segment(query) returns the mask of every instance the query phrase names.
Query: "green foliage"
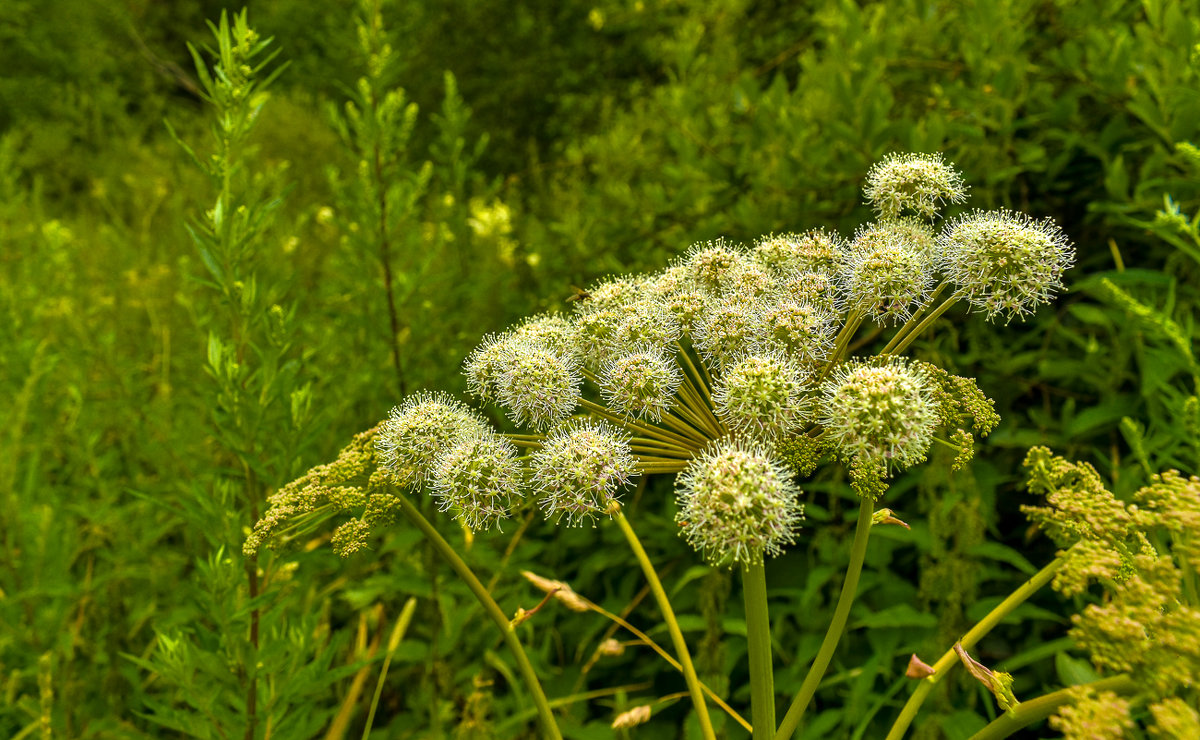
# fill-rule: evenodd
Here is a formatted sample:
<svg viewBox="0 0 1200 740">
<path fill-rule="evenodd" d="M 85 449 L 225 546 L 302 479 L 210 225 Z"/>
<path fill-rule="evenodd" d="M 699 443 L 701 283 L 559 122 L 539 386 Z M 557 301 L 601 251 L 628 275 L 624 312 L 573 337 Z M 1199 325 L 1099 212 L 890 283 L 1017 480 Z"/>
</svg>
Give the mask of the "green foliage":
<svg viewBox="0 0 1200 740">
<path fill-rule="evenodd" d="M 850 3 L 561 2 L 383 4 L 380 42 L 393 45 L 393 64 L 374 89 L 418 106 L 386 178 L 359 177 L 366 132 L 344 137 L 325 112 L 351 101 L 370 120 L 355 79 L 370 76 L 350 2 L 255 1 L 250 16 L 292 65 L 274 84 L 242 151 L 239 193 L 253 209 L 222 203 L 222 226 L 255 239 L 223 241 L 207 216 L 220 191 L 162 128 L 166 117 L 209 169 L 211 121 L 185 42 L 203 44 L 219 3 L 0 2 L 0 522 L 0 736 L 36 733 L 44 715 L 61 737 L 174 736 L 147 718 L 192 723 L 205 700 L 180 688 L 189 682 L 220 702 L 228 727 L 244 716 L 249 611 L 263 607 L 262 717 L 301 705 L 288 736 L 316 735 L 345 702 L 353 735 L 366 712 L 351 678 L 410 593 L 441 608 L 437 662 L 430 660 L 433 633 L 418 619 L 395 655 L 375 722 L 376 733 L 420 735 L 432 714 L 466 734 L 518 736 L 520 708 L 506 687 L 514 669 L 486 632 L 464 586 L 432 582 L 412 532 L 399 528 L 370 554 L 341 565 L 300 536 L 293 567 L 262 561 L 265 600 L 251 601 L 239 546 L 259 500 L 378 418 L 400 394 L 391 352 L 399 344 L 406 385 L 456 389 L 458 363 L 480 337 L 535 309 L 551 308 L 604 273 L 660 266 L 690 242 L 866 219 L 855 187 L 884 151 L 943 151 L 963 169 L 975 204 L 1057 215 L 1081 252 L 1067 298 L 1032 324 L 1000 331 L 953 311 L 914 353 L 986 388 L 1003 421 L 967 468 L 948 481 L 901 477 L 887 496 L 912 529 L 876 527 L 847 640 L 818 699 L 811 735 L 874 737 L 905 696 L 904 660 L 986 610 L 1022 579 L 1009 566 L 1048 559 L 1049 545 L 1026 543 L 1016 484 L 1022 450 L 1039 442 L 1095 465 L 1124 497 L 1161 469 L 1200 470 L 1200 419 L 1194 352 L 1200 189 L 1195 148 L 1200 142 L 1199 20 L 1181 0 Z M 451 538 L 489 576 L 504 609 L 531 608 L 542 595 L 512 575 L 525 568 L 556 578 L 666 640 L 611 531 L 558 532 L 536 522 L 495 537 Z M 834 603 L 850 531 L 845 480 L 814 485 L 806 511 L 812 527 L 768 586 L 782 608 L 774 626 L 782 693 L 797 690 Z M 576 737 L 605 736 L 639 681 L 681 690 L 674 674 L 639 647 L 584 667 L 608 625 L 553 605 L 522 627 L 534 660 L 563 690 L 622 689 L 563 710 Z M 643 538 L 661 563 L 689 640 L 724 633 L 726 653 L 706 653 L 704 671 L 746 683 L 736 598 L 722 624 L 681 539 L 663 489 L 642 493 Z M 1003 625 L 976 657 L 1013 666 L 1018 698 L 1058 680 L 1048 649 L 1067 629 L 1037 600 L 1024 626 Z M 370 197 L 390 191 L 398 331 L 390 326 Z M 930 711 L 925 734 L 964 738 L 985 723 L 985 700 Z M 654 726 L 684 726 L 686 701 L 655 708 Z"/>
</svg>

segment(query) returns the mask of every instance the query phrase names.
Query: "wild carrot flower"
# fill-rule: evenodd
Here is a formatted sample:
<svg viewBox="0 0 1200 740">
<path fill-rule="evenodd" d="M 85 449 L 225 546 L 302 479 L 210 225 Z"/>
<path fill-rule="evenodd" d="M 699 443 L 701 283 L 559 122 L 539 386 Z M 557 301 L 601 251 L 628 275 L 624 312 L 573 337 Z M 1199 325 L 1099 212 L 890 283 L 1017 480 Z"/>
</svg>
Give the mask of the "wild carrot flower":
<svg viewBox="0 0 1200 740">
<path fill-rule="evenodd" d="M 628 435 L 603 422 L 579 420 L 565 423 L 553 429 L 531 460 L 531 482 L 538 492 L 540 506 L 548 518 L 559 521 L 565 518 L 568 525 L 573 526 L 607 513 L 619 494 L 619 488 L 627 486 L 638 473 L 636 469 L 637 462 L 630 449 Z"/>
<path fill-rule="evenodd" d="M 676 493 L 680 509 L 676 518 L 688 543 L 712 564 L 729 566 L 760 563 L 765 555 L 775 555 L 794 540 L 794 532 L 803 517 L 803 507 L 798 500 L 800 491 L 792 481 L 790 472 L 762 448 L 742 441 L 725 439 L 713 443 L 689 464 L 676 480 Z"/>
</svg>

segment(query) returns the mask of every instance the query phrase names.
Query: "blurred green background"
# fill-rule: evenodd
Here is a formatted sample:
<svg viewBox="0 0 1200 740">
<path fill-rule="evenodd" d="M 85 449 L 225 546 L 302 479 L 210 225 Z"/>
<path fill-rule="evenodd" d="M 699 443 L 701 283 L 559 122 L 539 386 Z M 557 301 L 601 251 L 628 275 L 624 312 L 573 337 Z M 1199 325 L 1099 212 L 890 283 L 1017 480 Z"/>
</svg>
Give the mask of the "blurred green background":
<svg viewBox="0 0 1200 740">
<path fill-rule="evenodd" d="M 483 336 L 537 310 L 566 310 L 571 290 L 608 274 L 660 267 L 696 241 L 826 226 L 848 233 L 871 216 L 858 191 L 866 168 L 890 151 L 940 151 L 964 172 L 974 208 L 1008 207 L 1058 220 L 1080 251 L 1065 294 L 1027 323 L 999 327 L 954 311 L 912 353 L 979 381 L 1005 420 L 968 470 L 949 477 L 934 465 L 899 479 L 887 500 L 914 528 L 874 540 L 850 628 L 810 717 L 809 737 L 875 737 L 909 693 L 902 675 L 910 652 L 934 656 L 1053 552 L 1023 521 L 1020 459 L 1032 443 L 1093 463 L 1126 494 L 1160 468 L 1198 473 L 1197 363 L 1192 351 L 1200 274 L 1200 150 L 1200 16 L 1189 2 L 1060 0 L 847 2 L 407 0 L 381 6 L 393 60 L 372 79 L 412 103 L 410 135 L 391 138 L 392 262 L 397 324 L 390 323 L 359 140 L 341 135 L 337 123 L 368 69 L 350 0 L 249 2 L 249 20 L 289 64 L 271 88 L 245 156 L 245 188 L 279 204 L 255 240 L 245 278 L 262 290 L 232 294 L 211 277 L 189 233 L 214 203 L 213 187 L 163 125 L 207 158 L 214 112 L 202 102 L 188 44 L 209 45 L 220 2 L 5 0 L 0 7 L 0 712 L 0 737 L 249 737 L 297 737 L 361 736 L 384 642 L 409 595 L 422 604 L 387 675 L 373 737 L 532 737 L 536 731 L 501 647 L 474 603 L 401 525 L 371 552 L 338 562 L 316 531 L 308 547 L 245 564 L 240 545 L 266 494 L 334 453 L 414 388 L 463 389 L 458 363 Z M 655 613 L 612 528 L 558 530 L 540 521 L 467 540 L 449 519 L 439 519 L 509 612 L 538 602 L 521 568 L 552 577 L 662 637 Z M 643 648 L 587 665 L 608 623 L 555 608 L 521 627 L 554 698 L 596 692 L 561 709 L 569 738 L 612 737 L 612 715 L 644 699 L 682 690 L 683 680 Z M 819 642 L 845 565 L 854 501 L 838 479 L 812 481 L 802 544 L 769 566 L 780 693 L 794 693 Z M 739 708 L 747 704 L 740 598 L 727 573 L 706 568 L 676 535 L 668 483 L 652 481 L 635 505 L 644 539 L 665 573 L 703 677 Z M 1066 682 L 1075 663 L 1064 636 L 1070 608 L 1046 596 L 980 646 L 981 660 L 1014 671 L 1018 697 Z M 929 703 L 917 736 L 964 738 L 995 713 L 990 699 L 962 684 L 960 699 Z M 686 702 L 662 708 L 637 737 L 690 736 Z M 239 349 L 233 374 L 214 356 L 213 339 Z M 261 616 L 259 650 L 247 639 L 251 611 Z"/>
</svg>

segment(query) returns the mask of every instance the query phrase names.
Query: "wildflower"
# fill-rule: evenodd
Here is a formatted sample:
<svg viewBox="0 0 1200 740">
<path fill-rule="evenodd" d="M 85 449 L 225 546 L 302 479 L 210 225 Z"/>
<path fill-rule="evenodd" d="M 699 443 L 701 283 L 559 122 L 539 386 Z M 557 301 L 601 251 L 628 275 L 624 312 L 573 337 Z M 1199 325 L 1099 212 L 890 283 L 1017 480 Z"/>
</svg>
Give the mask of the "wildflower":
<svg viewBox="0 0 1200 740">
<path fill-rule="evenodd" d="M 780 351 L 792 360 L 802 363 L 816 363 L 825 360 L 832 348 L 835 325 L 832 313 L 808 302 L 791 298 L 785 294 L 778 294 L 764 302 L 762 321 L 764 329 L 760 344 L 763 349 Z"/>
<path fill-rule="evenodd" d="M 1049 720 L 1050 726 L 1063 734 L 1064 740 L 1118 740 L 1125 737 L 1125 731 L 1134 729 L 1134 723 L 1130 715 L 1131 702 L 1111 691 L 1098 692 L 1085 686 L 1077 686 L 1070 689 L 1073 696 L 1073 702 L 1060 708 Z"/>
<path fill-rule="evenodd" d="M 496 383 L 496 400 L 509 411 L 509 415 L 516 424 L 527 424 L 537 429 L 544 429 L 565 418 L 573 411 L 578 402 L 582 380 L 573 357 L 561 355 L 538 341 L 518 337 L 508 343 L 498 363 L 501 373 Z"/>
<path fill-rule="evenodd" d="M 1074 258 L 1073 244 L 1050 218 L 1037 221 L 1024 214 L 1000 210 L 996 211 L 975 211 L 955 219 L 944 230 L 938 243 L 940 266 L 947 279 L 971 305 L 986 312 L 989 320 L 1002 315 L 1008 320 L 1032 312 L 1035 306 L 1049 301 L 1054 292 L 1062 287 L 1062 273 L 1072 265 Z"/>
<path fill-rule="evenodd" d="M 573 421 L 559 426 L 549 434 L 542 447 L 531 457 L 532 483 L 540 495 L 539 504 L 547 517 L 557 521 L 566 518 L 568 526 L 578 525 L 585 519 L 594 520 L 596 516 L 607 513 L 612 503 L 618 499 L 618 487 L 626 486 L 637 473 L 636 459 L 630 450 L 628 436 L 603 422 L 587 421 Z"/>
<path fill-rule="evenodd" d="M 506 350 L 506 344 L 514 339 L 514 335 L 510 333 L 485 335 L 480 344 L 468 355 L 463 364 L 463 372 L 466 379 L 468 392 L 483 401 L 495 403 L 498 399 L 498 385 L 502 371 L 502 364 Z"/>
<path fill-rule="evenodd" d="M 779 284 L 781 293 L 800 303 L 804 303 L 831 314 L 841 312 L 837 287 L 831 273 L 807 271 L 788 272 L 780 277 Z"/>
<path fill-rule="evenodd" d="M 622 312 L 622 318 L 608 339 L 603 356 L 609 357 L 635 346 L 665 348 L 681 338 L 682 330 L 675 314 L 660 303 L 648 299 L 629 303 Z"/>
<path fill-rule="evenodd" d="M 538 341 L 559 354 L 564 356 L 573 357 L 577 354 L 577 345 L 578 339 L 575 327 L 568 319 L 558 313 L 546 313 L 525 319 L 513 332 L 514 336 L 526 337 Z"/>
<path fill-rule="evenodd" d="M 694 245 L 685 258 L 683 264 L 687 269 L 691 280 L 702 290 L 714 295 L 719 295 L 725 292 L 731 277 L 750 260 L 743 250 L 730 244 L 723 239 Z"/>
<path fill-rule="evenodd" d="M 682 381 L 681 371 L 675 362 L 662 351 L 655 349 L 645 349 L 620 356 L 606 364 L 599 377 L 600 390 L 609 408 L 622 415 L 659 421 L 675 402 L 675 393 Z"/>
<path fill-rule="evenodd" d="M 714 392 L 713 400 L 717 414 L 730 429 L 759 441 L 770 443 L 795 431 L 809 418 L 809 404 L 800 370 L 779 353 L 748 354 L 732 363 L 720 377 Z"/>
<path fill-rule="evenodd" d="M 753 250 L 754 258 L 774 273 L 804 272 L 833 273 L 839 256 L 846 246 L 839 236 L 823 229 L 815 229 L 802 234 L 790 233 L 765 237 L 758 241 Z"/>
<path fill-rule="evenodd" d="M 939 154 L 892 153 L 886 156 L 868 170 L 864 192 L 865 197 L 881 217 L 898 217 L 906 210 L 911 210 L 928 219 L 935 218 L 942 203 L 960 203 L 966 200 L 966 187 L 959 172 Z"/>
<path fill-rule="evenodd" d="M 690 545 L 715 565 L 725 565 L 761 563 L 765 555 L 775 555 L 794 540 L 794 530 L 803 518 L 803 507 L 798 500 L 800 491 L 792 481 L 786 468 L 757 445 L 736 440 L 726 439 L 714 443 L 691 462 L 676 479 L 676 493 L 680 509 L 676 519 Z"/>
<path fill-rule="evenodd" d="M 722 366 L 749 350 L 758 342 L 762 326 L 761 305 L 756 302 L 730 297 L 714 305 L 710 305 L 693 327 L 693 345 L 705 359 L 717 366 Z"/>
<path fill-rule="evenodd" d="M 394 408 L 387 419 L 382 423 L 375 441 L 381 464 L 397 485 L 419 487 L 425 484 L 433 472 L 433 465 L 438 456 L 462 437 L 482 434 L 487 427 L 468 407 L 442 392 L 421 391 L 410 396 L 399 406 Z"/>
<path fill-rule="evenodd" d="M 869 225 L 859 230 L 843 258 L 842 270 L 839 274 L 841 292 L 846 308 L 869 315 L 882 325 L 902 323 L 911 317 L 913 309 L 926 305 L 933 282 L 932 264 L 927 249 L 912 240 L 905 230 L 893 228 L 891 224 L 885 222 Z"/>
<path fill-rule="evenodd" d="M 845 459 L 884 463 L 892 469 L 904 469 L 924 459 L 937 424 L 937 409 L 931 397 L 929 380 L 919 367 L 897 359 L 882 364 L 850 363 L 839 366 L 823 385 L 820 406 L 821 422 L 831 445 Z"/>
<path fill-rule="evenodd" d="M 515 445 L 503 437 L 489 430 L 481 435 L 462 439 L 443 453 L 436 461 L 431 488 L 441 511 L 448 512 L 469 529 L 473 531 L 489 528 L 508 517 L 516 498 L 524 483 L 524 475 Z"/>
</svg>

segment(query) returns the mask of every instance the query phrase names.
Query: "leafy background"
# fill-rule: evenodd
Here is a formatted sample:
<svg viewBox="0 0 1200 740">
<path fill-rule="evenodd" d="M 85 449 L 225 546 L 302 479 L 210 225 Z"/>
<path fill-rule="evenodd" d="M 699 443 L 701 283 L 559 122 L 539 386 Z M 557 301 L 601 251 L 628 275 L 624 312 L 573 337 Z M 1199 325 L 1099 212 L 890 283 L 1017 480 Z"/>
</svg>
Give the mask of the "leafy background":
<svg viewBox="0 0 1200 740">
<path fill-rule="evenodd" d="M 266 493 L 335 452 L 415 387 L 463 390 L 457 363 L 482 336 L 536 310 L 563 309 L 570 292 L 607 274 L 660 267 L 695 241 L 828 226 L 847 232 L 870 216 L 857 189 L 868 166 L 890 150 L 941 151 L 965 173 L 973 207 L 1009 207 L 1058 220 L 1080 250 L 1065 296 L 1028 323 L 1000 327 L 954 312 L 913 353 L 978 380 L 1005 419 L 968 471 L 950 476 L 936 463 L 904 476 L 887 496 L 913 531 L 884 530 L 872 543 L 851 627 L 810 717 L 809 736 L 876 737 L 908 693 L 902 674 L 909 652 L 933 657 L 1053 552 L 1020 516 L 1022 453 L 1035 442 L 1094 464 L 1125 495 L 1160 468 L 1198 473 L 1197 363 L 1192 351 L 1200 270 L 1200 151 L 1200 18 L 1175 1 L 703 2 L 696 0 L 399 3 L 382 8 L 395 59 L 384 85 L 417 106 L 393 176 L 412 196 L 396 227 L 399 374 L 375 247 L 363 232 L 362 173 L 336 119 L 365 70 L 350 2 L 250 2 L 250 21 L 291 63 L 272 88 L 247 154 L 257 190 L 283 200 L 254 246 L 261 307 L 282 306 L 279 326 L 247 334 L 240 389 L 260 388 L 251 434 L 230 435 L 230 387 L 212 353 L 230 302 L 214 288 L 188 230 L 213 202 L 212 189 L 162 123 L 206 156 L 209 119 L 185 43 L 206 44 L 222 4 L 8 0 L 0 9 L 0 529 L 0 735 L 83 737 L 241 737 L 246 725 L 246 676 L 258 665 L 259 737 L 338 737 L 361 734 L 383 643 L 410 595 L 421 605 L 391 667 L 374 724 L 375 737 L 525 737 L 534 732 L 503 651 L 472 600 L 401 526 L 368 554 L 338 562 L 315 531 L 308 546 L 263 560 L 264 591 L 251 601 L 239 548 L 252 514 L 238 492 L 251 479 Z M 662 637 L 654 609 L 611 527 L 563 531 L 538 522 L 468 541 L 444 518 L 443 529 L 484 573 L 503 608 L 532 607 L 541 596 L 518 575 L 523 567 L 556 579 Z M 642 648 L 586 665 L 609 623 L 555 607 L 521 627 L 553 696 L 597 692 L 560 710 L 569 738 L 610 737 L 614 712 L 682 688 L 682 680 Z M 819 642 L 845 563 L 854 504 L 836 475 L 807 484 L 809 522 L 800 546 L 769 566 L 779 691 L 795 691 Z M 665 575 L 706 680 L 747 704 L 740 598 L 728 575 L 702 566 L 674 531 L 668 483 L 653 481 L 635 497 L 635 521 Z M 1045 596 L 979 646 L 982 660 L 1015 672 L 1017 696 L 1071 683 L 1081 664 L 1063 638 L 1071 605 Z M 995 711 L 990 700 L 964 683 L 925 708 L 919 736 L 965 738 Z M 664 707 L 638 737 L 689 734 L 686 702 Z M 261 611 L 262 653 L 246 652 L 248 612 Z"/>
</svg>

